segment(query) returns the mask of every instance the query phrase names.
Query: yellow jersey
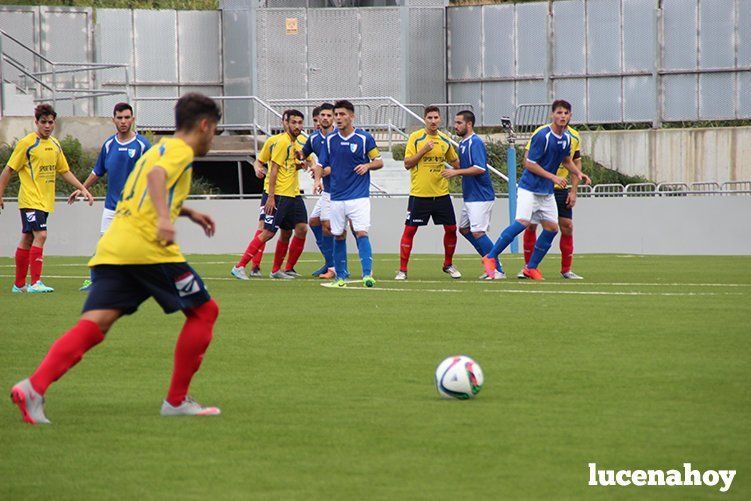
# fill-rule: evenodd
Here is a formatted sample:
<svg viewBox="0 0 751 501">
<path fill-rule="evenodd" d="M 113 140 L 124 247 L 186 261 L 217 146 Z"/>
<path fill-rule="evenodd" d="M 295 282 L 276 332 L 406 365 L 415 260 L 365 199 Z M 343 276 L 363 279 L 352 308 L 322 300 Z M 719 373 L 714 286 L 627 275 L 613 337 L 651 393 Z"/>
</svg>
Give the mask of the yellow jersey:
<svg viewBox="0 0 751 501">
<path fill-rule="evenodd" d="M 567 129 L 571 136 L 571 157 L 573 161 L 581 157 L 580 143 L 581 143 L 580 135 L 578 131 L 569 125 Z M 570 172 L 563 164 L 560 164 L 556 174 L 558 176 L 568 180 Z M 526 145 L 525 150 L 529 151 L 531 143 L 531 138 Z M 535 133 L 540 129 L 547 126 L 547 124 L 535 129 Z M 561 189 L 560 185 L 555 184 L 553 189 Z"/>
<path fill-rule="evenodd" d="M 56 175 L 68 172 L 70 169 L 59 142 L 54 138 L 42 139 L 35 133 L 31 133 L 20 140 L 15 147 L 7 165 L 19 175 L 20 187 L 18 198 L 19 208 L 24 209 L 35 209 L 50 213 L 54 212 L 54 204 L 56 189 Z"/>
<path fill-rule="evenodd" d="M 412 133 L 408 140 L 405 152 L 405 157 L 410 157 L 416 155 L 426 141 L 432 141 L 434 145 L 432 149 L 421 158 L 417 165 L 410 170 L 411 181 L 410 186 L 410 195 L 420 197 L 431 197 L 449 195 L 449 184 L 447 179 L 443 178 L 441 174 L 445 168 L 444 162 L 451 163 L 459 158 L 448 137 L 440 131 L 435 135 L 429 135 L 426 130 L 423 128 Z"/>
<path fill-rule="evenodd" d="M 276 182 L 275 191 L 275 195 L 294 197 L 300 195 L 298 169 L 298 162 L 295 152 L 301 151 L 305 143 L 305 139 L 300 140 L 304 134 L 300 134 L 294 141 L 290 138 L 289 134 L 285 133 L 276 142 L 274 146 L 271 161 L 279 165 Z M 269 165 L 269 173 L 271 169 L 271 165 Z M 267 172 L 267 179 L 269 175 Z"/>
<path fill-rule="evenodd" d="M 147 176 L 156 165 L 166 171 L 167 204 L 170 212 L 169 216 L 173 223 L 178 216 L 183 202 L 190 193 L 194 152 L 181 138 L 163 138 L 159 143 L 142 156 L 127 179 L 111 226 L 99 240 L 95 254 L 89 262 L 89 267 L 104 264 L 124 265 L 129 264 L 149 264 L 186 262 L 177 243 L 166 245 L 157 240 L 157 213 L 148 192 Z"/>
<path fill-rule="evenodd" d="M 286 132 L 282 132 L 269 137 L 265 142 L 260 152 L 258 153 L 257 160 L 264 164 L 268 164 L 271 160 L 274 148 L 278 140 L 287 134 Z M 298 137 L 296 141 L 299 145 L 301 151 L 307 139 L 307 135 L 305 133 L 301 133 Z M 268 193 L 269 178 L 268 173 L 269 166 L 267 166 L 267 174 L 264 178 L 263 192 Z"/>
</svg>

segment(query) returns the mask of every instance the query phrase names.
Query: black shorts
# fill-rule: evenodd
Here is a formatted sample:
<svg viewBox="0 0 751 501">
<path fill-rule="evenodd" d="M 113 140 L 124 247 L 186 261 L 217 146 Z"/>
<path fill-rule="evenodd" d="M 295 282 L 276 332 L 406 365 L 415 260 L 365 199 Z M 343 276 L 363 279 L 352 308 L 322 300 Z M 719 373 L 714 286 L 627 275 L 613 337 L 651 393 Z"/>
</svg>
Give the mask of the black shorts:
<svg viewBox="0 0 751 501">
<path fill-rule="evenodd" d="M 288 230 L 293 230 L 297 224 L 306 223 L 308 219 L 307 210 L 301 196 L 294 197 L 275 195 L 276 208 L 273 215 L 265 215 L 264 224 L 264 228 L 269 231 L 275 232 L 279 229 Z"/>
<path fill-rule="evenodd" d="M 456 225 L 456 219 L 454 209 L 450 195 L 445 195 L 436 197 L 420 197 L 410 196 L 409 199 L 405 225 L 410 226 L 422 226 L 427 225 L 431 217 L 435 225 Z"/>
<path fill-rule="evenodd" d="M 265 205 L 268 199 L 268 195 L 265 191 L 262 195 L 260 203 L 259 214 L 259 221 L 264 221 L 265 219 Z"/>
<path fill-rule="evenodd" d="M 196 307 L 210 300 L 210 296 L 201 278 L 186 262 L 139 265 L 99 265 L 92 267 L 92 285 L 82 311 L 105 309 L 115 309 L 122 310 L 124 314 L 132 314 L 138 309 L 139 305 L 152 296 L 167 314 Z"/>
<path fill-rule="evenodd" d="M 50 213 L 35 209 L 20 209 L 20 213 L 22 224 L 22 233 L 27 234 L 36 231 L 47 231 L 47 219 Z"/>
<path fill-rule="evenodd" d="M 558 212 L 558 217 L 561 218 L 573 219 L 573 209 L 567 206 L 567 198 L 569 193 L 569 189 L 554 189 L 554 194 L 557 206 Z"/>
</svg>

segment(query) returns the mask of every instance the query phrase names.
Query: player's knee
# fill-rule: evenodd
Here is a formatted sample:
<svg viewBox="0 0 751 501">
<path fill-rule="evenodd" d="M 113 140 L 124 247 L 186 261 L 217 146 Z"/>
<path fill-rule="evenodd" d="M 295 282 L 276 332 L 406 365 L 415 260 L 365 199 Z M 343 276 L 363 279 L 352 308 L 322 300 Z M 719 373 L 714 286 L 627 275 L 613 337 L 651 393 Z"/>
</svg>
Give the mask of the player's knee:
<svg viewBox="0 0 751 501">
<path fill-rule="evenodd" d="M 40 231 L 38 232 L 34 232 L 33 237 L 33 243 L 34 245 L 39 247 L 43 246 L 46 241 L 47 236 L 47 232 L 45 231 Z"/>
<path fill-rule="evenodd" d="M 476 239 L 483 238 L 481 237 L 485 236 L 485 232 L 479 231 L 481 232 L 472 232 L 473 237 Z"/>
<path fill-rule="evenodd" d="M 309 225 L 312 226 L 321 226 L 321 222 L 320 218 L 316 217 L 311 217 L 309 220 Z"/>
<path fill-rule="evenodd" d="M 470 228 L 468 227 L 461 227 L 463 228 L 459 228 L 459 231 L 462 235 L 466 235 L 470 232 Z"/>
<path fill-rule="evenodd" d="M 23 249 L 27 249 L 28 250 L 31 246 L 33 242 L 34 238 L 32 234 L 30 233 L 23 233 L 19 243 L 19 247 Z"/>
<path fill-rule="evenodd" d="M 218 305 L 213 298 L 197 307 L 193 308 L 189 311 L 189 316 L 193 316 L 200 320 L 210 324 L 214 324 L 219 314 L 219 309 Z"/>
<path fill-rule="evenodd" d="M 525 231 L 533 233 L 536 233 L 537 228 L 537 224 L 529 224 L 527 227 L 527 229 Z"/>
<path fill-rule="evenodd" d="M 561 233 L 568 236 L 573 234 L 573 223 L 571 219 L 561 218 L 559 221 L 559 225 Z"/>
<path fill-rule="evenodd" d="M 444 229 L 446 233 L 455 233 L 457 230 L 457 226 L 455 225 L 444 225 Z"/>
</svg>

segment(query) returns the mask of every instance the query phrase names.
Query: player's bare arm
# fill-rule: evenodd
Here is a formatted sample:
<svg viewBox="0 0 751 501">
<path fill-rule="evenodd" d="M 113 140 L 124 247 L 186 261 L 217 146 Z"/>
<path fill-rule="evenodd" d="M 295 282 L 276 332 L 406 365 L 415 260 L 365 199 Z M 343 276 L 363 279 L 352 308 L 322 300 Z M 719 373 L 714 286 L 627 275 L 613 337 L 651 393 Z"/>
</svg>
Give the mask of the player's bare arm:
<svg viewBox="0 0 751 501">
<path fill-rule="evenodd" d="M 88 205 L 92 206 L 94 201 L 93 197 L 86 187 L 84 187 L 71 171 L 67 171 L 60 176 L 69 184 L 75 187 L 79 192 L 80 190 L 80 195 L 84 197 L 88 201 Z M 69 197 L 68 203 L 71 204 L 72 202 Z"/>
<path fill-rule="evenodd" d="M 175 228 L 169 216 L 169 208 L 167 205 L 167 192 L 166 185 L 167 173 L 162 167 L 155 165 L 147 175 L 147 183 L 149 195 L 158 217 L 157 222 L 157 240 L 165 245 L 169 245 L 175 242 Z"/>
<path fill-rule="evenodd" d="M 428 140 L 423 146 L 414 156 L 408 157 L 404 159 L 405 168 L 408 170 L 416 166 L 425 154 L 426 154 L 432 150 L 434 146 L 434 141 Z"/>
<path fill-rule="evenodd" d="M 354 170 L 359 175 L 365 175 L 368 171 L 381 169 L 384 165 L 382 159 L 378 158 L 366 164 L 361 164 L 356 166 Z"/>
<path fill-rule="evenodd" d="M 268 199 L 264 208 L 265 214 L 270 215 L 274 213 L 275 207 L 275 193 L 276 183 L 280 167 L 276 162 L 271 162 L 271 167 L 268 175 L 269 175 Z"/>
<path fill-rule="evenodd" d="M 462 169 L 461 168 L 447 169 L 441 172 L 441 177 L 448 179 L 458 176 L 475 176 L 483 174 L 485 172 L 482 168 L 474 167 L 470 167 Z"/>
<path fill-rule="evenodd" d="M 566 179 L 553 174 L 547 171 L 535 162 L 525 157 L 525 168 L 534 174 L 544 178 L 552 181 L 556 184 L 564 188 L 569 185 Z"/>
<path fill-rule="evenodd" d="M 215 221 L 208 214 L 202 213 L 193 209 L 183 206 L 180 211 L 179 215 L 186 217 L 195 223 L 202 227 L 207 237 L 212 237 L 215 233 Z"/>
<path fill-rule="evenodd" d="M 92 172 L 83 183 L 84 188 L 88 189 L 98 181 L 100 177 L 96 175 L 96 174 Z M 75 202 L 78 197 L 82 196 L 81 190 L 77 189 L 72 192 L 67 201 L 69 205 Z"/>
<path fill-rule="evenodd" d="M 12 170 L 7 164 L 0 175 L 0 209 L 4 209 L 3 195 L 8 183 L 9 183 L 11 176 Z"/>
<path fill-rule="evenodd" d="M 264 164 L 263 163 L 256 159 L 253 165 L 254 171 L 255 174 L 258 179 L 263 179 L 266 175 L 266 168 Z"/>
<path fill-rule="evenodd" d="M 571 208 L 575 207 L 576 202 L 578 185 L 579 185 L 581 180 L 577 176 L 573 176 L 571 185 L 571 189 L 567 196 L 566 205 Z M 582 165 L 580 157 L 573 161 L 581 172 L 582 168 L 581 165 Z M 585 176 L 587 180 L 585 184 L 589 184 L 589 177 Z"/>
</svg>

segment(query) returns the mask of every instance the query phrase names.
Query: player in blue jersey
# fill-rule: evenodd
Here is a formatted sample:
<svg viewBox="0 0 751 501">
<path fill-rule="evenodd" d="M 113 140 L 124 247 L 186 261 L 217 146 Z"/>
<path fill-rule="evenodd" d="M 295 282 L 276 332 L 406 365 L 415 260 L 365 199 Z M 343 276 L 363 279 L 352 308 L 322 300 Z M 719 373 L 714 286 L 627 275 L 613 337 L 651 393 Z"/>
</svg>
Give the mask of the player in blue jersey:
<svg viewBox="0 0 751 501">
<path fill-rule="evenodd" d="M 320 168 L 315 167 L 315 174 L 316 184 L 313 192 L 320 192 L 320 196 L 310 216 L 309 225 L 316 238 L 316 242 L 325 260 L 324 265 L 312 274 L 322 279 L 333 279 L 335 275 L 333 255 L 334 238 L 331 234 L 330 221 L 330 176 L 323 176 Z M 317 129 L 308 138 L 303 148 L 301 158 L 306 158 L 313 152 L 318 158 L 325 141 L 325 137 L 334 130 L 333 124 L 334 106 L 330 103 L 324 103 L 315 109 L 314 114 L 317 110 Z"/>
<path fill-rule="evenodd" d="M 459 227 L 460 234 L 465 237 L 481 256 L 485 255 L 493 248 L 493 243 L 487 235 L 489 229 L 491 214 L 495 199 L 495 194 L 487 167 L 487 153 L 485 145 L 481 138 L 474 133 L 475 115 L 471 110 L 462 110 L 455 117 L 454 126 L 456 134 L 463 138 L 459 145 L 459 151 L 460 169 L 446 169 L 441 173 L 442 177 L 449 179 L 456 176 L 462 176 L 463 204 Z M 502 279 L 506 277 L 498 261 L 493 275 L 494 279 Z M 487 278 L 486 274 L 479 278 Z"/>
<path fill-rule="evenodd" d="M 100 236 L 108 229 L 114 217 L 116 205 L 119 200 L 126 180 L 136 163 L 151 146 L 147 138 L 133 131 L 133 127 L 135 120 L 133 109 L 130 104 L 121 102 L 115 105 L 112 120 L 115 126 L 117 133 L 107 138 L 102 147 L 94 169 L 82 185 L 87 189 L 107 174 L 107 190 L 100 228 Z M 80 291 L 88 291 L 92 284 L 91 278 L 83 282 Z M 81 194 L 80 190 L 76 190 L 69 197 L 70 204 Z"/>
<path fill-rule="evenodd" d="M 370 223 L 370 171 L 382 168 L 383 162 L 373 137 L 367 132 L 353 126 L 355 117 L 353 103 L 341 99 L 334 104 L 334 114 L 338 130 L 326 136 L 318 163 L 324 174 L 330 176 L 330 220 L 331 232 L 334 236 L 334 260 L 337 277 L 335 285 L 339 287 L 345 287 L 346 283 L 344 279 L 347 273 L 346 225 L 348 218 L 356 237 L 359 255 L 362 267 L 363 284 L 367 287 L 374 287 L 375 281 L 372 276 L 372 249 L 368 234 Z"/>
<path fill-rule="evenodd" d="M 555 100 L 552 105 L 552 123 L 537 130 L 531 138 L 529 151 L 525 161 L 525 169 L 520 179 L 518 188 L 516 221 L 504 229 L 492 248 L 483 258 L 483 264 L 490 280 L 495 278 L 497 256 L 531 223 L 540 223 L 543 229 L 529 262 L 522 272 L 526 277 L 536 280 L 544 279 L 538 267 L 550 247 L 553 240 L 558 231 L 558 213 L 553 191 L 554 184 L 566 188 L 567 180 L 557 175 L 558 168 L 561 163 L 581 180 L 586 178 L 571 158 L 572 136 L 566 129 L 572 110 L 571 104 L 563 100 Z"/>
</svg>

